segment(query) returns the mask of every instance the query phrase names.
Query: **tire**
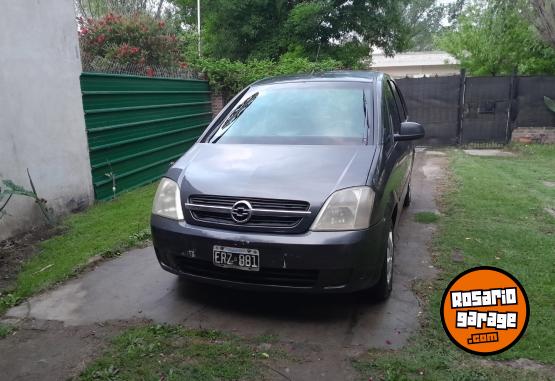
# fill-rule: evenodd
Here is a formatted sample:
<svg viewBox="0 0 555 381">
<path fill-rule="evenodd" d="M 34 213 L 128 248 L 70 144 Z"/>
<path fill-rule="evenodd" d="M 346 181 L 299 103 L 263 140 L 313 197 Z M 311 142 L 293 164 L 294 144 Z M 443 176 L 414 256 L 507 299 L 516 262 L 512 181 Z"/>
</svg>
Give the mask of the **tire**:
<svg viewBox="0 0 555 381">
<path fill-rule="evenodd" d="M 386 300 L 391 294 L 393 282 L 393 266 L 395 250 L 395 247 L 393 226 L 390 219 L 388 226 L 386 244 L 385 248 L 384 259 L 380 276 L 377 284 L 371 288 L 371 292 L 374 298 L 375 299 L 381 301 Z"/>
<path fill-rule="evenodd" d="M 403 207 L 406 208 L 410 206 L 411 202 L 411 188 L 410 183 L 409 183 L 406 195 L 403 203 Z"/>
</svg>

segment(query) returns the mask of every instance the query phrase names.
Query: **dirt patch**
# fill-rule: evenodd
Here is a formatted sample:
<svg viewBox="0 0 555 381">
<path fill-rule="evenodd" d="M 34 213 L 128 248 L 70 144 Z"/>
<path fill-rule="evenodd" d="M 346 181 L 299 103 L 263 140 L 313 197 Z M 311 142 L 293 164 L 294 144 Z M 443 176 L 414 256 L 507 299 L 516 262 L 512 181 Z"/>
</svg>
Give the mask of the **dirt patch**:
<svg viewBox="0 0 555 381">
<path fill-rule="evenodd" d="M 482 365 L 486 366 L 497 367 L 505 367 L 539 372 L 548 376 L 553 376 L 555 373 L 555 365 L 545 365 L 529 359 L 519 358 L 521 359 L 502 361 L 498 361 L 484 360 L 480 361 Z"/>
<path fill-rule="evenodd" d="M 17 331 L 0 341 L 0 369 L 4 380 L 34 379 L 39 380 L 59 380 L 72 378 L 82 372 L 88 364 L 93 359 L 108 346 L 110 339 L 125 329 L 137 325 L 148 323 L 142 320 L 126 321 L 116 321 L 82 326 L 66 327 L 60 322 L 30 319 L 17 322 Z"/>
<path fill-rule="evenodd" d="M 555 210 L 554 208 L 550 208 L 547 207 L 543 209 L 554 218 L 555 218 Z"/>
<path fill-rule="evenodd" d="M 9 239 L 0 241 L 0 296 L 5 292 L 13 288 L 16 278 L 24 263 L 34 256 L 39 253 L 39 244 L 44 241 L 56 235 L 62 234 L 64 230 L 60 225 L 55 227 L 42 227 L 36 228 L 28 232 Z"/>
</svg>

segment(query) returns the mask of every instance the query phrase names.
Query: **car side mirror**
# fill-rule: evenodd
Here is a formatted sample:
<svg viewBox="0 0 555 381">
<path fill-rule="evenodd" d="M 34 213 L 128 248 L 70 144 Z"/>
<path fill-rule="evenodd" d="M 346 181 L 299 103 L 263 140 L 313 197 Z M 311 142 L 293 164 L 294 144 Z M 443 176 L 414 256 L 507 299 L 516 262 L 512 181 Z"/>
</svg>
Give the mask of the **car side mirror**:
<svg viewBox="0 0 555 381">
<path fill-rule="evenodd" d="M 400 133 L 394 135 L 394 141 L 406 141 L 420 139 L 425 136 L 425 131 L 422 125 L 418 123 L 414 122 L 402 122 L 400 128 Z"/>
</svg>

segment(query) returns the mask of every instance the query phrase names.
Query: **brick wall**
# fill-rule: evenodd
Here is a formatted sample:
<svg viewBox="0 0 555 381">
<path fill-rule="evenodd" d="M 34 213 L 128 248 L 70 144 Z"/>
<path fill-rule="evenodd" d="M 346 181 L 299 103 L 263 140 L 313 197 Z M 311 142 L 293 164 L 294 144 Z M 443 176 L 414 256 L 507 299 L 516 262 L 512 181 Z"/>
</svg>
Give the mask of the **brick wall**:
<svg viewBox="0 0 555 381">
<path fill-rule="evenodd" d="M 212 106 L 212 112 L 214 118 L 220 111 L 221 111 L 225 104 L 224 99 L 222 94 L 217 92 L 212 92 L 211 98 Z"/>
<path fill-rule="evenodd" d="M 550 144 L 555 144 L 555 128 L 551 127 L 519 127 L 512 131 L 512 136 L 511 141 L 518 142 L 527 144 L 531 143 Z"/>
</svg>

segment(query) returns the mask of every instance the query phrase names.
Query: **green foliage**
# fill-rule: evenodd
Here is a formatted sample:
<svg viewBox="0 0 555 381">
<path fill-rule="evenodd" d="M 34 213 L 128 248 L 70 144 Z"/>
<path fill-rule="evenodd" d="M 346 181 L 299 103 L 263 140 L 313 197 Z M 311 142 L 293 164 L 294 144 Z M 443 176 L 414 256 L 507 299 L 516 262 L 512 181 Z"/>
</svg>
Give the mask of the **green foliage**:
<svg viewBox="0 0 555 381">
<path fill-rule="evenodd" d="M 158 325 L 147 326 L 129 329 L 112 341 L 112 346 L 106 353 L 89 365 L 79 378 L 83 380 L 161 380 L 227 380 L 262 379 L 262 367 L 266 358 L 253 344 L 236 336 L 208 330 L 189 330 L 180 326 Z"/>
<path fill-rule="evenodd" d="M 177 38 L 175 26 L 146 14 L 136 14 L 132 16 L 122 16 L 109 14 L 99 19 L 78 19 L 80 43 L 84 60 L 90 60 L 97 57 L 112 62 L 125 65 L 131 64 L 145 67 L 145 73 L 150 65 L 161 65 L 165 67 L 178 67 L 181 63 L 182 55 L 188 41 L 184 38 Z"/>
<path fill-rule="evenodd" d="M 452 5 L 440 4 L 435 0 L 412 0 L 407 5 L 403 12 L 403 16 L 410 30 L 410 39 L 407 46 L 408 50 L 421 51 L 428 50 L 432 50 L 436 48 L 434 37 L 444 29 L 442 22 L 447 15 Z"/>
<path fill-rule="evenodd" d="M 542 39 L 548 44 L 550 44 L 555 50 L 555 0 L 529 0 L 531 8 L 531 18 Z"/>
<path fill-rule="evenodd" d="M 409 30 L 402 15 L 405 1 L 401 0 L 371 2 L 359 0 L 347 2 L 340 0 L 278 0 L 274 1 L 262 0 L 204 0 L 201 5 L 202 19 L 203 55 L 211 58 L 247 61 L 254 60 L 277 60 L 285 54 L 289 57 L 304 58 L 313 61 L 327 58 L 340 61 L 344 66 L 355 66 L 363 59 L 368 57 L 371 46 L 380 47 L 388 53 L 404 50 L 409 37 Z M 173 0 L 179 6 L 185 24 L 196 25 L 196 0 Z"/>
<path fill-rule="evenodd" d="M 285 56 L 280 61 L 262 60 L 253 59 L 246 62 L 234 61 L 227 59 L 213 59 L 207 58 L 196 60 L 191 63 L 191 67 L 204 73 L 208 78 L 212 88 L 227 95 L 235 94 L 249 84 L 255 81 L 266 77 L 291 74 L 329 71 L 340 67 L 340 63 L 330 59 L 323 60 L 319 62 L 311 62 L 304 58 L 292 58 Z"/>
<path fill-rule="evenodd" d="M 77 14 L 85 17 L 98 18 L 111 12 L 111 13 L 130 16 L 139 13 L 145 13 L 150 12 L 159 16 L 161 15 L 162 7 L 167 0 L 74 0 L 75 8 Z"/>
<path fill-rule="evenodd" d="M 15 329 L 15 327 L 14 326 L 1 323 L 0 324 L 0 339 L 2 339 L 6 337 L 12 333 Z"/>
<path fill-rule="evenodd" d="M 27 173 L 31 188 L 31 190 L 29 190 L 20 185 L 14 183 L 12 180 L 8 179 L 2 180 L 2 186 L 0 186 L 0 218 L 8 214 L 5 209 L 14 195 L 32 198 L 38 206 L 41 211 L 44 218 L 47 223 L 52 225 L 54 222 L 51 208 L 46 207 L 47 200 L 43 199 L 38 196 L 32 179 L 29 171 L 27 168 Z"/>
<path fill-rule="evenodd" d="M 525 4 L 521 2 L 511 3 L 503 1 L 490 2 L 478 1 L 469 6 L 458 19 L 457 27 L 443 35 L 439 42 L 440 46 L 460 60 L 461 66 L 467 68 L 472 75 L 489 75 L 510 74 L 515 67 L 520 74 L 555 74 L 555 50 L 540 40 L 536 32 L 524 15 L 526 10 Z"/>
<path fill-rule="evenodd" d="M 414 219 L 416 222 L 428 224 L 432 223 L 436 223 L 439 219 L 439 215 L 433 212 L 419 212 L 414 214 Z"/>
</svg>

